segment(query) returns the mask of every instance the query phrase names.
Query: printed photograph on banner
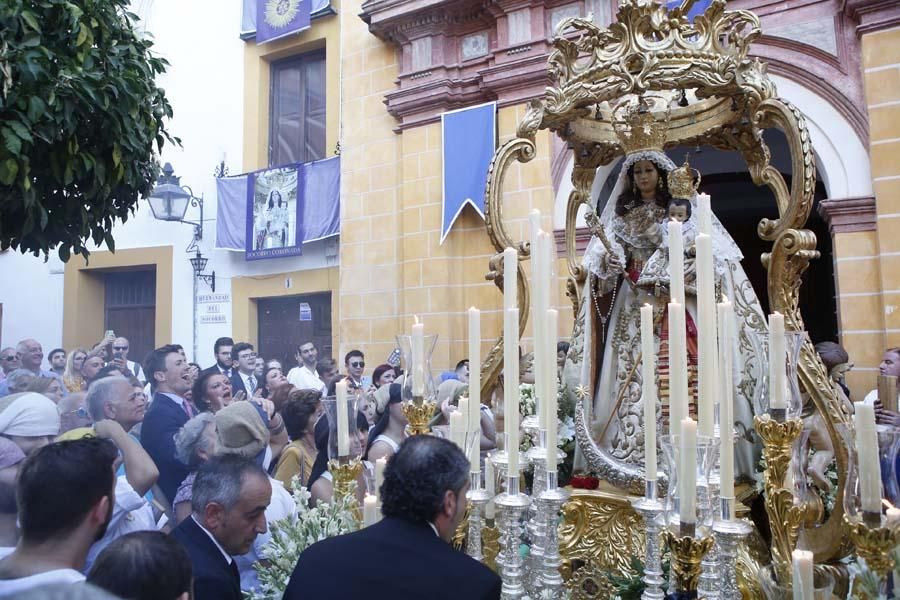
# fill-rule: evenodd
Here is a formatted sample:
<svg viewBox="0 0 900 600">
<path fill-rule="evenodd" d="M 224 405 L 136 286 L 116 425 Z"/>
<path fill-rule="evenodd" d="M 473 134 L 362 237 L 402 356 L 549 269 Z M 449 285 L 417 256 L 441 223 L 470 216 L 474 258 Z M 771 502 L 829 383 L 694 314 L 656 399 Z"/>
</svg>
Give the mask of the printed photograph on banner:
<svg viewBox="0 0 900 600">
<path fill-rule="evenodd" d="M 298 191 L 299 187 L 297 166 L 263 171 L 254 175 L 248 188 L 249 201 L 248 212 L 249 233 L 247 241 L 247 259 L 269 258 L 302 254 L 302 245 L 298 240 Z"/>
</svg>

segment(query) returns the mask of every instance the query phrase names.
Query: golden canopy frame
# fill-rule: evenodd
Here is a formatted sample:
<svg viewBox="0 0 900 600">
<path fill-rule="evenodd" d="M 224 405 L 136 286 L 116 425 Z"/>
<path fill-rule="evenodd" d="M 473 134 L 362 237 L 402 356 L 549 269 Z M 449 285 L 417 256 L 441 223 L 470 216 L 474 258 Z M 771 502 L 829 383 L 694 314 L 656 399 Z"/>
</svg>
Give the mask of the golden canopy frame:
<svg viewBox="0 0 900 600">
<path fill-rule="evenodd" d="M 623 154 L 610 122 L 609 104 L 625 96 L 656 92 L 691 93 L 689 105 L 671 108 L 667 145 L 710 145 L 718 149 L 738 151 L 745 160 L 754 183 L 771 188 L 777 202 L 778 218 L 761 220 L 757 234 L 774 245 L 760 257 L 767 270 L 769 309 L 784 313 L 788 329 L 804 330 L 798 303 L 801 278 L 811 259 L 818 258 L 815 235 L 805 227 L 812 205 L 816 177 L 814 155 L 803 114 L 778 95 L 762 61 L 748 58 L 750 44 L 761 35 L 759 20 L 751 11 L 726 11 L 726 0 L 716 0 L 691 23 L 685 16 L 694 0 L 685 0 L 679 8 L 670 11 L 655 1 L 624 0 L 610 28 L 602 29 L 588 19 L 570 18 L 558 25 L 547 67 L 552 80 L 543 97 L 532 101 L 513 138 L 495 152 L 486 182 L 486 228 L 497 252 L 513 246 L 519 255 L 520 336 L 525 329 L 529 300 L 522 262 L 530 257 L 529 243 L 511 239 L 502 217 L 504 176 L 513 162 L 528 163 L 536 154 L 535 135 L 541 129 L 551 130 L 565 140 L 574 153 L 573 186 L 566 208 L 565 246 L 568 269 L 567 293 L 578 316 L 586 273 L 579 263 L 575 247 L 576 219 L 580 205 L 591 203 L 590 190 L 598 168 Z M 790 497 L 780 493 L 787 456 L 766 473 L 766 507 L 771 517 L 775 560 L 789 555 L 802 524 L 817 563 L 836 560 L 847 553 L 841 501 L 823 523 L 789 508 Z M 827 371 L 808 340 L 801 350 L 799 373 L 801 387 L 824 418 L 835 450 L 839 479 L 837 498 L 842 497 L 848 461 L 837 428 L 849 420 L 829 381 Z M 761 134 L 767 128 L 780 129 L 788 139 L 793 173 L 791 187 L 770 163 L 770 152 Z M 488 397 L 502 370 L 502 338 L 492 349 L 482 367 L 482 398 Z M 487 277 L 502 287 L 502 261 L 493 257 Z M 632 493 L 642 488 L 633 481 L 619 486 Z"/>
</svg>

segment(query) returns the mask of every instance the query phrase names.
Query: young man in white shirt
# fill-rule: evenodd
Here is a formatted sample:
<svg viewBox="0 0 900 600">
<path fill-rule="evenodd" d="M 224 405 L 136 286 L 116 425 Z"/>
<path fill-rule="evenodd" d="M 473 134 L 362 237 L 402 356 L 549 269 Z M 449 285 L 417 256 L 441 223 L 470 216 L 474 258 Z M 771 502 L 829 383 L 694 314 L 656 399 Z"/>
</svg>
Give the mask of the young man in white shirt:
<svg viewBox="0 0 900 600">
<path fill-rule="evenodd" d="M 314 343 L 310 341 L 306 341 L 299 345 L 295 358 L 297 359 L 298 366 L 291 369 L 287 376 L 288 382 L 295 387 L 299 389 L 315 389 L 324 394 L 326 388 L 325 384 L 318 376 L 317 370 L 318 352 Z"/>
<path fill-rule="evenodd" d="M 81 572 L 90 546 L 105 534 L 115 500 L 115 466 L 117 451 L 111 442 L 96 437 L 55 443 L 40 449 L 22 463 L 17 480 L 18 515 L 21 537 L 14 551 L 0 561 L 0 597 L 27 597 L 28 591 L 38 586 L 56 583 L 65 584 L 81 582 L 85 579 Z"/>
</svg>

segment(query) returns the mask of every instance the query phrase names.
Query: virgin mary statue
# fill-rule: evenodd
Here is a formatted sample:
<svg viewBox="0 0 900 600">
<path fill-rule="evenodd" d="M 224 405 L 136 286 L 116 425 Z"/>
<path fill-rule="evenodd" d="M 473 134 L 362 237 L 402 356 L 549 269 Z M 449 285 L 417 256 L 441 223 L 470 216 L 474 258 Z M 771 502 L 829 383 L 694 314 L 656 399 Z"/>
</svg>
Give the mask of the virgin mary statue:
<svg viewBox="0 0 900 600">
<path fill-rule="evenodd" d="M 668 321 L 665 308 L 669 300 L 668 242 L 666 222 L 671 216 L 683 220 L 689 378 L 691 415 L 696 419 L 697 311 L 693 240 L 696 233 L 696 188 L 700 177 L 686 165 L 679 170 L 662 149 L 666 138 L 667 119 L 657 120 L 647 106 L 641 102 L 616 111 L 613 122 L 619 141 L 626 154 L 616 186 L 608 198 L 598 198 L 597 211 L 603 213 L 583 256 L 583 264 L 587 274 L 565 377 L 572 388 L 580 386 L 591 391 L 592 402 L 584 408 L 596 448 L 619 463 L 642 469 L 644 461 L 643 428 L 647 416 L 643 413 L 641 367 L 640 306 L 653 305 L 659 400 L 656 418 L 659 432 L 668 432 Z M 760 370 L 753 331 L 766 328 L 757 297 L 740 263 L 743 257 L 738 246 L 713 214 L 712 230 L 717 294 L 732 300 L 737 314 L 739 355 L 735 394 L 736 474 L 752 476 L 754 464 L 754 446 L 749 434 L 752 429 L 752 401 Z M 669 185 L 680 171 L 681 186 Z"/>
</svg>

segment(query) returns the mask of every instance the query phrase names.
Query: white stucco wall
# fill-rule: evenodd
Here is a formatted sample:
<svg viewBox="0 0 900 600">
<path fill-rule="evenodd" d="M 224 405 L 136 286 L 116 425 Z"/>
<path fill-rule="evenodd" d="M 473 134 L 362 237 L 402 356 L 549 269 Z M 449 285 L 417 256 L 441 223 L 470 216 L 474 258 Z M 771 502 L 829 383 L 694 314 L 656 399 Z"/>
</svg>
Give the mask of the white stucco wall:
<svg viewBox="0 0 900 600">
<path fill-rule="evenodd" d="M 243 43 L 239 38 L 242 3 L 238 0 L 135 0 L 133 8 L 142 18 L 142 24 L 155 40 L 155 52 L 170 62 L 169 70 L 159 81 L 173 106 L 174 117 L 168 124 L 169 131 L 183 141 L 180 148 L 166 144 L 160 161 L 171 162 L 183 185 L 190 186 L 195 195 L 204 197 L 204 237 L 198 246 L 209 261 L 205 272 L 216 272 L 216 293 L 231 293 L 231 278 L 319 268 L 335 265 L 338 258 L 326 259 L 326 241 L 305 245 L 305 256 L 247 262 L 241 253 L 215 250 L 216 187 L 213 171 L 224 155 L 232 173 L 237 174 L 242 162 Z M 0 290 L 3 311 L 0 345 L 13 345 L 22 338 L 33 337 L 41 342 L 46 352 L 61 344 L 64 297 L 62 263 L 53 257 L 46 265 L 42 259 L 9 252 L 0 254 L 0 278 L 6 283 Z M 194 229 L 188 225 L 155 221 L 146 201 L 141 201 L 134 216 L 113 230 L 117 249 L 172 245 L 174 261 L 172 282 L 157 281 L 157 285 L 173 286 L 172 336 L 157 343 L 173 341 L 183 344 L 190 357 L 192 346 L 192 309 L 193 275 L 185 250 L 190 243 Z M 213 362 L 212 346 L 217 337 L 231 334 L 230 304 L 226 308 L 227 324 L 198 324 L 198 361 L 205 366 Z M 190 207 L 185 220 L 199 220 L 199 210 Z M 199 294 L 210 293 L 207 283 L 200 281 Z"/>
</svg>

